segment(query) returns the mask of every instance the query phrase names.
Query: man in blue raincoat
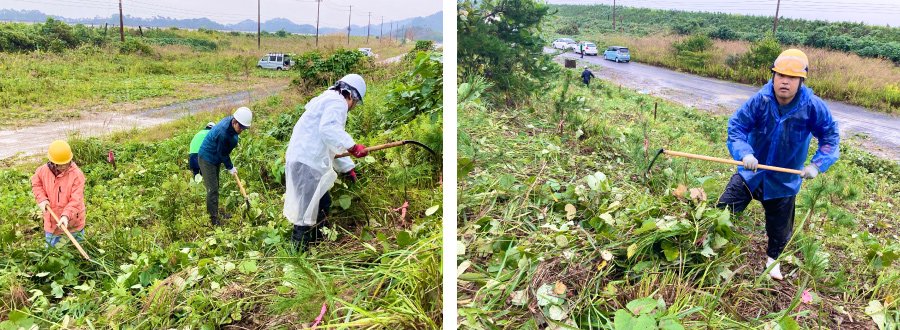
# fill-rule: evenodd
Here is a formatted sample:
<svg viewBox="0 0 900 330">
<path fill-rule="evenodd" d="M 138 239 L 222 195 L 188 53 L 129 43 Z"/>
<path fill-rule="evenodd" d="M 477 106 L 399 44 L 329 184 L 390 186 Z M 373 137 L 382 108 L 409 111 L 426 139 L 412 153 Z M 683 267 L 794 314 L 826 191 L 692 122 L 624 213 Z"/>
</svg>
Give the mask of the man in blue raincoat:
<svg viewBox="0 0 900 330">
<path fill-rule="evenodd" d="M 794 217 L 795 198 L 799 191 L 802 179 L 812 179 L 835 163 L 839 156 L 839 133 L 837 125 L 825 103 L 803 84 L 808 72 L 808 59 L 801 50 L 790 49 L 781 53 L 772 66 L 773 78 L 762 89 L 733 114 L 729 121 L 727 146 L 733 158 L 743 162 L 731 179 L 720 198 L 717 207 L 730 209 L 734 212 L 742 212 L 753 199 L 760 200 L 765 212 L 768 243 L 766 268 L 773 264 L 783 250 L 792 233 Z M 801 175 L 762 170 L 756 171 L 760 163 L 803 171 Z M 812 135 L 818 140 L 818 149 L 809 164 L 805 165 Z M 770 277 L 777 280 L 784 279 L 777 263 L 769 272 Z"/>
</svg>

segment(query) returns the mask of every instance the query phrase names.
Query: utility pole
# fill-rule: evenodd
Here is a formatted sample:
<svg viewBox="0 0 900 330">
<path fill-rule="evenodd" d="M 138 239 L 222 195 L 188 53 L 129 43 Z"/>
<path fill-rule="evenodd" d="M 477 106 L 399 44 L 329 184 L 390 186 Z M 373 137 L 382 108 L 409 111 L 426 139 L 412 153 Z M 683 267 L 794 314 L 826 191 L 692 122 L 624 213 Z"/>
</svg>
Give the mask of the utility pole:
<svg viewBox="0 0 900 330">
<path fill-rule="evenodd" d="M 390 22 L 390 26 L 389 39 L 393 40 L 393 22 L 394 21 Z"/>
<path fill-rule="evenodd" d="M 780 0 L 778 0 L 776 8 L 776 12 L 773 25 L 773 36 L 776 32 L 777 28 L 778 20 L 780 5 Z"/>
<path fill-rule="evenodd" d="M 319 33 L 319 21 L 320 15 L 319 17 L 320 9 L 320 8 L 322 0 L 317 0 L 317 11 L 316 30 L 316 46 L 318 49 Z"/>
<path fill-rule="evenodd" d="M 350 8 L 348 16 L 348 26 L 347 30 L 348 30 L 347 38 L 348 46 L 350 45 L 351 25 L 352 9 L 352 5 L 349 5 Z"/>
<path fill-rule="evenodd" d="M 258 40 L 258 51 L 261 47 L 261 0 L 258 0 L 258 34 L 257 32 Z"/>
<path fill-rule="evenodd" d="M 613 0 L 613 12 L 612 16 L 613 20 L 613 29 L 615 32 L 616 28 L 616 7 L 615 0 Z"/>
<path fill-rule="evenodd" d="M 384 17 L 383 15 L 381 19 L 380 30 L 380 34 L 379 39 L 382 40 L 383 40 L 383 23 Z"/>
<path fill-rule="evenodd" d="M 122 0 L 119 0 L 120 21 L 120 39 L 123 43 L 125 41 L 124 37 L 123 14 L 122 4 Z"/>
<path fill-rule="evenodd" d="M 369 17 L 367 31 L 367 45 L 369 41 L 370 32 L 371 28 L 371 13 L 373 12 L 369 12 Z"/>
</svg>

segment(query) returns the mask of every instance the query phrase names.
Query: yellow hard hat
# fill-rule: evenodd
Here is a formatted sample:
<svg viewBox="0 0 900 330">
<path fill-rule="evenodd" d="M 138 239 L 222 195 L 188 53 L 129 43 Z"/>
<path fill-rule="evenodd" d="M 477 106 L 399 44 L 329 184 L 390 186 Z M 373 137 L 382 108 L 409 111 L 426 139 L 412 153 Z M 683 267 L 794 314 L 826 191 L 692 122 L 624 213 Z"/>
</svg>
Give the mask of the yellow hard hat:
<svg viewBox="0 0 900 330">
<path fill-rule="evenodd" d="M 66 141 L 60 140 L 56 140 L 50 144 L 48 152 L 48 157 L 51 162 L 55 164 L 66 164 L 70 162 L 73 158 L 73 154 L 69 145 Z"/>
<path fill-rule="evenodd" d="M 808 60 L 806 55 L 798 49 L 789 49 L 784 51 L 778 56 L 773 65 L 772 71 L 780 73 L 784 75 L 807 78 L 808 68 Z"/>
</svg>

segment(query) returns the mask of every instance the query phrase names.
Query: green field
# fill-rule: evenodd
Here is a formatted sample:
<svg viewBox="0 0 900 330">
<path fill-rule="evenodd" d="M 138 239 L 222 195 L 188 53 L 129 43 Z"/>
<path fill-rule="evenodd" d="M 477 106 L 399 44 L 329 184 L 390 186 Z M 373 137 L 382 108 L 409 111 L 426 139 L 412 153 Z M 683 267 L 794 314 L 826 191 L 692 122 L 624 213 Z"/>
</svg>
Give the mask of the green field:
<svg viewBox="0 0 900 330">
<path fill-rule="evenodd" d="M 258 50 L 256 34 L 219 32 L 207 30 L 193 31 L 173 29 L 145 29 L 142 36 L 138 30 L 127 30 L 125 43 L 119 42 L 118 34 L 111 30 L 104 34 L 103 29 L 67 25 L 52 21 L 41 24 L 0 23 L 0 70 L 5 74 L 0 79 L 0 110 L 7 114 L 14 125 L 26 125 L 55 120 L 65 120 L 82 116 L 88 111 L 125 111 L 169 104 L 174 102 L 266 87 L 286 85 L 296 74 L 255 68 L 257 60 L 268 51 L 300 54 L 316 49 L 314 36 L 267 34 L 262 38 L 262 48 Z M 331 35 L 321 37 L 319 50 L 327 54 L 343 48 L 371 47 L 382 59 L 406 53 L 413 45 L 386 41 L 375 41 L 367 45 L 363 38 L 355 37 L 348 46 L 345 36 Z"/>
<path fill-rule="evenodd" d="M 787 279 L 776 283 L 763 274 L 766 240 L 762 207 L 756 202 L 735 218 L 713 206 L 735 168 L 717 163 L 662 157 L 648 177 L 644 177 L 649 161 L 659 148 L 730 158 L 725 145 L 727 118 L 693 110 L 597 80 L 587 89 L 573 73 L 557 67 L 540 89 L 510 105 L 479 79 L 468 77 L 460 88 L 459 139 L 459 324 L 462 329 L 697 329 L 875 328 L 875 318 L 895 327 L 900 321 L 897 294 L 900 290 L 900 245 L 896 241 L 900 233 L 894 209 L 900 200 L 900 168 L 894 162 L 879 159 L 853 146 L 853 141 L 842 141 L 840 161 L 827 172 L 804 183 L 799 196 L 794 240 L 786 247 L 782 270 Z"/>
<path fill-rule="evenodd" d="M 323 85 L 302 92 L 296 87 L 250 105 L 254 112 L 253 127 L 241 135 L 241 142 L 231 155 L 251 198 L 248 212 L 234 180 L 223 171 L 220 205 L 233 216 L 221 228 L 211 228 L 204 208 L 204 186 L 191 182 L 186 160 L 190 138 L 203 124 L 231 113 L 231 109 L 195 115 L 147 130 L 120 133 L 109 137 L 71 140 L 77 163 L 86 174 L 87 238 L 83 245 L 94 261 L 86 262 L 66 240 L 56 249 L 45 249 L 40 214 L 31 195 L 30 176 L 40 162 L 22 164 L 0 170 L 3 185 L 0 189 L 0 247 L 0 329 L 28 328 L 33 324 L 42 328 L 197 329 L 238 328 L 293 329 L 312 322 L 326 304 L 325 324 L 328 328 L 437 329 L 441 321 L 441 206 L 440 159 L 418 148 L 402 147 L 374 153 L 358 161 L 359 183 L 338 182 L 331 192 L 334 202 L 327 239 L 304 254 L 294 253 L 289 241 L 291 225 L 282 216 L 284 185 L 284 154 L 293 128 L 307 100 L 324 90 Z M 365 64 L 361 70 L 369 86 L 364 105 L 350 113 L 347 130 L 359 144 L 373 145 L 401 139 L 419 140 L 441 153 L 440 53 L 421 53 L 391 66 Z M 105 161 L 107 150 L 115 150 L 118 162 L 115 167 Z M 405 217 L 398 209 L 406 200 L 410 203 Z"/>
</svg>

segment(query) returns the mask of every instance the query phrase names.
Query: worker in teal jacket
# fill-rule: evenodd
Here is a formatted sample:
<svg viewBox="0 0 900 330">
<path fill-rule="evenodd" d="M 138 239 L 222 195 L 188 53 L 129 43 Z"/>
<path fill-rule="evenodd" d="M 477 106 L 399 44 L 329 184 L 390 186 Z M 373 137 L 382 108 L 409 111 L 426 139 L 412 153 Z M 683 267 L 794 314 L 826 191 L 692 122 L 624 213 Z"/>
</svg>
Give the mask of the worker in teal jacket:
<svg viewBox="0 0 900 330">
<path fill-rule="evenodd" d="M 214 122 L 209 122 L 205 127 L 205 128 L 197 132 L 192 139 L 190 143 L 189 152 L 189 167 L 196 181 L 199 182 L 200 175 L 199 158 L 198 154 L 203 141 L 210 131 L 215 124 Z"/>
<path fill-rule="evenodd" d="M 773 264 L 783 250 L 792 233 L 794 217 L 795 198 L 799 191 L 802 179 L 813 179 L 820 173 L 828 170 L 838 159 L 840 138 L 838 127 L 825 103 L 803 84 L 808 73 L 808 59 L 801 50 L 790 49 L 781 53 L 772 66 L 773 78 L 760 91 L 735 112 L 729 120 L 727 146 L 733 158 L 743 162 L 726 187 L 718 202 L 718 208 L 728 208 L 735 212 L 742 212 L 753 199 L 760 200 L 765 212 L 768 241 L 766 269 Z M 800 175 L 756 169 L 760 163 L 767 165 L 802 170 Z M 818 149 L 808 165 L 806 163 L 811 137 L 818 139 Z M 777 263 L 769 272 L 770 277 L 777 280 L 784 279 Z"/>
<path fill-rule="evenodd" d="M 211 223 L 215 226 L 222 225 L 218 210 L 219 178 L 220 165 L 224 164 L 226 170 L 236 176 L 237 171 L 232 162 L 230 155 L 239 142 L 239 134 L 250 127 L 252 119 L 252 112 L 247 107 L 241 107 L 235 111 L 233 115 L 224 118 L 211 129 L 201 144 L 198 154 L 200 171 L 207 191 L 206 203 L 207 211 L 210 217 Z"/>
</svg>

